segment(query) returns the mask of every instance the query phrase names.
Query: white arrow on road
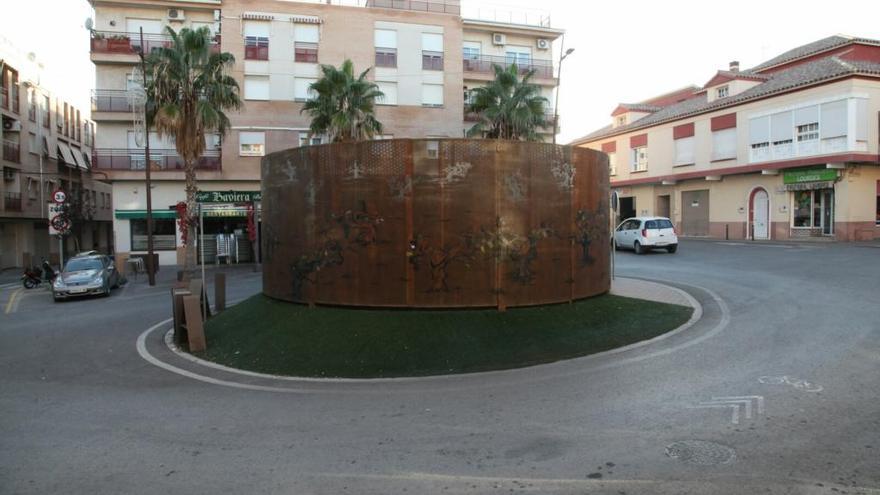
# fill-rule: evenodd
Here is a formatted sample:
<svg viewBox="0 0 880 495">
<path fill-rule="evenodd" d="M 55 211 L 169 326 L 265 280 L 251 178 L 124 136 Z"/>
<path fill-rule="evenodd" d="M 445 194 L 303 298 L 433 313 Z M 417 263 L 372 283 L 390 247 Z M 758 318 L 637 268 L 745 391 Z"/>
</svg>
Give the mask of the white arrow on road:
<svg viewBox="0 0 880 495">
<path fill-rule="evenodd" d="M 743 416 L 747 419 L 752 419 L 754 409 L 758 415 L 764 414 L 764 400 L 763 396 L 731 396 L 729 397 L 713 397 L 711 401 L 702 402 L 693 408 L 730 408 L 732 412 L 732 418 L 731 420 L 733 424 L 739 424 L 740 417 Z"/>
</svg>

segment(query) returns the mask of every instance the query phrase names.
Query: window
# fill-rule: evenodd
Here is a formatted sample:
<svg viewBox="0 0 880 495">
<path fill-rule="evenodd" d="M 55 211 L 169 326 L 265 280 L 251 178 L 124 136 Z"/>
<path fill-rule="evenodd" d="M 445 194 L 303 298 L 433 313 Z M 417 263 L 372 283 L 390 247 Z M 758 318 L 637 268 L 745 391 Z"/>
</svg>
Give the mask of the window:
<svg viewBox="0 0 880 495">
<path fill-rule="evenodd" d="M 422 84 L 422 105 L 430 107 L 442 107 L 443 103 L 443 85 L 439 84 Z"/>
<path fill-rule="evenodd" d="M 315 94 L 309 87 L 318 80 L 314 78 L 294 78 L 294 100 L 302 102 L 314 98 Z"/>
<path fill-rule="evenodd" d="M 694 151 L 695 145 L 695 138 L 692 136 L 674 140 L 675 156 L 674 165 L 678 166 L 681 165 L 690 165 L 695 163 L 695 155 Z"/>
<path fill-rule="evenodd" d="M 608 154 L 609 160 L 609 175 L 612 176 L 616 176 L 617 174 L 617 160 L 616 153 L 610 153 Z"/>
<path fill-rule="evenodd" d="M 317 25 L 296 23 L 294 26 L 294 43 L 295 61 L 305 63 L 318 63 L 318 57 L 319 29 Z"/>
<path fill-rule="evenodd" d="M 28 119 L 32 122 L 36 122 L 36 116 L 37 110 L 36 105 L 37 97 L 34 92 L 28 92 Z"/>
<path fill-rule="evenodd" d="M 432 33 L 422 33 L 422 66 L 423 70 L 443 70 L 443 38 L 442 34 Z"/>
<path fill-rule="evenodd" d="M 477 42 L 463 41 L 463 58 L 465 61 L 472 60 L 479 60 L 481 56 L 481 43 Z"/>
<path fill-rule="evenodd" d="M 729 86 L 725 85 L 720 87 L 716 89 L 716 98 L 724 98 L 728 96 L 729 96 Z"/>
<path fill-rule="evenodd" d="M 265 153 L 265 132 L 249 132 L 241 131 L 239 134 L 240 156 L 263 156 Z"/>
<path fill-rule="evenodd" d="M 528 69 L 531 65 L 531 50 L 529 47 L 517 46 L 512 46 L 508 45 L 505 49 L 505 53 L 506 63 L 511 64 L 516 64 L 519 69 Z"/>
<path fill-rule="evenodd" d="M 44 96 L 42 107 L 41 112 L 42 110 L 42 123 L 43 127 L 48 128 L 50 127 L 50 100 L 49 96 Z"/>
<path fill-rule="evenodd" d="M 29 133 L 29 151 L 34 154 L 40 154 L 40 148 L 38 144 L 37 135 L 34 133 Z"/>
<path fill-rule="evenodd" d="M 383 82 L 381 81 L 376 83 L 379 89 L 384 95 L 383 97 L 378 99 L 377 103 L 381 105 L 397 105 L 397 82 Z"/>
<path fill-rule="evenodd" d="M 818 121 L 813 123 L 805 124 L 797 126 L 797 142 L 813 141 L 818 139 L 819 135 L 819 125 Z"/>
<path fill-rule="evenodd" d="M 269 100 L 269 76 L 262 76 L 244 75 L 244 98 L 247 100 Z"/>
<path fill-rule="evenodd" d="M 620 116 L 618 116 L 616 120 L 616 124 L 617 126 L 621 126 L 626 125 L 626 116 L 624 115 Z"/>
<path fill-rule="evenodd" d="M 314 136 L 309 139 L 308 133 L 304 132 L 299 132 L 299 146 L 319 145 L 322 144 L 322 138 L 319 136 Z"/>
<path fill-rule="evenodd" d="M 269 56 L 269 41 L 270 23 L 265 21 L 245 21 L 244 25 L 245 47 L 245 60 L 268 60 Z"/>
<path fill-rule="evenodd" d="M 807 190 L 805 191 L 795 191 L 793 199 L 794 203 L 792 210 L 792 226 L 803 228 L 818 228 L 822 227 L 822 190 Z"/>
<path fill-rule="evenodd" d="M 646 171 L 647 169 L 647 146 L 641 146 L 643 147 L 632 148 L 631 171 L 635 172 Z"/>
<path fill-rule="evenodd" d="M 153 217 L 153 241 L 155 250 L 161 251 L 176 250 L 176 223 L 175 219 L 158 218 Z M 130 219 L 131 243 L 131 251 L 143 251 L 147 250 L 147 223 L 146 219 Z"/>
<path fill-rule="evenodd" d="M 378 67 L 386 67 L 393 68 L 397 67 L 397 32 L 393 30 L 376 29 L 374 33 L 375 59 L 375 65 Z"/>
<path fill-rule="evenodd" d="M 719 160 L 732 159 L 736 158 L 736 128 L 730 128 L 728 129 L 719 130 L 712 133 L 713 141 L 712 160 Z"/>
</svg>

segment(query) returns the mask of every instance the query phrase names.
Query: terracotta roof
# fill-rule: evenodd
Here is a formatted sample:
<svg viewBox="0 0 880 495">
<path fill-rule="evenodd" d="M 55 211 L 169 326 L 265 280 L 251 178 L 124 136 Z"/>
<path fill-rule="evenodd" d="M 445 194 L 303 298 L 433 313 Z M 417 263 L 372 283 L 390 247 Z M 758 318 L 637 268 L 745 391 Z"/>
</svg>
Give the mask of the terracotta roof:
<svg viewBox="0 0 880 495">
<path fill-rule="evenodd" d="M 746 72 L 757 72 L 775 66 L 815 54 L 854 42 L 875 45 L 880 45 L 880 41 L 866 38 L 859 38 L 847 36 L 835 35 L 801 46 L 785 52 L 750 69 Z"/>
<path fill-rule="evenodd" d="M 652 113 L 657 111 L 661 109 L 662 107 L 640 103 L 620 103 L 612 113 L 611 115 L 614 116 L 622 114 L 630 111 Z"/>
<path fill-rule="evenodd" d="M 741 104 L 753 100 L 838 78 L 856 74 L 880 77 L 880 62 L 842 60 L 837 57 L 829 57 L 796 66 L 771 74 L 766 81 L 736 95 L 708 102 L 706 94 L 702 93 L 694 98 L 664 108 L 629 124 L 613 128 L 606 126 L 574 141 L 573 144 L 579 144 L 626 133 L 664 123 Z"/>
<path fill-rule="evenodd" d="M 769 79 L 769 75 L 756 74 L 748 71 L 738 72 L 719 70 L 703 87 L 704 90 L 709 87 L 724 83 L 729 81 L 738 79 L 756 81 L 764 81 Z"/>
</svg>

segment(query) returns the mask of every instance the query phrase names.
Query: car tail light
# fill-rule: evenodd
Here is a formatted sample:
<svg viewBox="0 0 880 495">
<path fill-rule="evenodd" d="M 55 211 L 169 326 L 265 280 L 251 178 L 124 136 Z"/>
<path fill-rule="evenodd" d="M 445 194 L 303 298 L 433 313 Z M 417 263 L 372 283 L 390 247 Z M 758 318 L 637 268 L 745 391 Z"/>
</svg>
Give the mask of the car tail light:
<svg viewBox="0 0 880 495">
<path fill-rule="evenodd" d="M 647 229 L 643 228 L 641 232 L 642 237 L 648 237 L 647 233 L 648 231 Z"/>
</svg>

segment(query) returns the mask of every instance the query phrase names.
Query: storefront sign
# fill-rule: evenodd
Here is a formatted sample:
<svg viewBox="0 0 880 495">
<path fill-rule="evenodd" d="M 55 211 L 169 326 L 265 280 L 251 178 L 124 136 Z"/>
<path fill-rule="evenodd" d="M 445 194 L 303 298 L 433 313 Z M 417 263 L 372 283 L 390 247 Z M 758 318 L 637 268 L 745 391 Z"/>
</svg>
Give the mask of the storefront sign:
<svg viewBox="0 0 880 495">
<path fill-rule="evenodd" d="M 200 203 L 249 203 L 261 201 L 261 191 L 199 191 L 196 196 L 196 200 Z"/>
<path fill-rule="evenodd" d="M 784 171 L 783 184 L 796 184 L 833 181 L 837 179 L 837 170 L 821 168 L 822 169 L 790 170 Z"/>
</svg>

